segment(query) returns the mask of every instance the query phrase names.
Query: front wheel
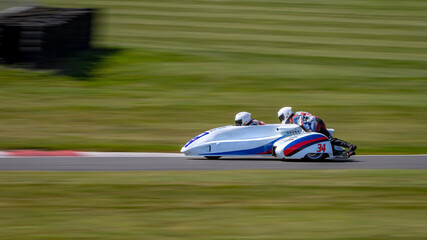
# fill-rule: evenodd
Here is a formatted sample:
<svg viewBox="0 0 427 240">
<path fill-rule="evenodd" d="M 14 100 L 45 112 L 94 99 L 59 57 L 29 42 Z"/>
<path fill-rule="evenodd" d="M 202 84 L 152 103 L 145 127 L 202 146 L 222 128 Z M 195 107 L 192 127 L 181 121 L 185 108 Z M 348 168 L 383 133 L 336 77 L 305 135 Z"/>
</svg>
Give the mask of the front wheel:
<svg viewBox="0 0 427 240">
<path fill-rule="evenodd" d="M 216 160 L 220 158 L 222 156 L 205 156 L 206 159 L 212 160 Z"/>
<path fill-rule="evenodd" d="M 305 160 L 318 161 L 324 160 L 327 156 L 327 154 L 323 153 L 311 153 L 307 154 L 303 159 Z"/>
</svg>

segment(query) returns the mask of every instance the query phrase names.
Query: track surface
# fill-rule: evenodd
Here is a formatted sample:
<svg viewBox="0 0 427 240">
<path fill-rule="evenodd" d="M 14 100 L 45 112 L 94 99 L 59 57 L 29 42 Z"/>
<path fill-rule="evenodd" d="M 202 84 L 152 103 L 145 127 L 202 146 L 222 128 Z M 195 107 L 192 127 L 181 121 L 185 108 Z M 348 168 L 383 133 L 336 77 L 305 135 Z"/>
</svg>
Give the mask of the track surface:
<svg viewBox="0 0 427 240">
<path fill-rule="evenodd" d="M 351 160 L 339 161 L 313 162 L 301 161 L 289 161 L 283 162 L 273 158 L 225 158 L 218 160 L 209 160 L 202 158 L 197 158 L 193 157 L 189 158 L 180 156 L 181 155 L 162 157 L 160 153 L 158 156 L 136 157 L 54 157 L 0 158 L 0 170 L 38 170 L 61 171 L 120 171 L 127 170 L 131 171 L 140 170 L 216 170 L 261 169 L 427 169 L 427 155 L 399 156 L 353 156 Z"/>
</svg>

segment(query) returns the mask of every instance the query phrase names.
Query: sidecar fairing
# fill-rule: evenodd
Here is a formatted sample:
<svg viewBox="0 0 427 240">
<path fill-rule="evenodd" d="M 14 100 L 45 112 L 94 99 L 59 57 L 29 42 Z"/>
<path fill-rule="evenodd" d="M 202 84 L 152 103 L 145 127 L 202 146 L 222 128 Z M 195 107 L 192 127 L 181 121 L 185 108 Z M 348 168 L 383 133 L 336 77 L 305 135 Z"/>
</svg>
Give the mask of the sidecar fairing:
<svg viewBox="0 0 427 240">
<path fill-rule="evenodd" d="M 343 158 L 344 148 L 337 146 L 332 147 L 329 140 L 325 135 L 315 132 L 304 132 L 298 125 L 292 124 L 267 124 L 269 125 L 249 126 L 227 126 L 213 129 L 206 131 L 187 142 L 181 150 L 186 156 L 203 156 L 209 159 L 216 159 L 222 156 L 232 156 L 271 155 L 281 159 L 294 159 L 321 160 L 328 158 Z M 334 131 L 333 129 L 327 129 L 332 136 Z"/>
<path fill-rule="evenodd" d="M 210 158 L 217 158 L 221 156 L 242 156 L 272 154 L 273 144 L 277 141 L 291 135 L 302 133 L 302 129 L 298 125 L 292 124 L 288 124 L 284 125 L 280 124 L 266 124 L 268 125 L 250 126 L 226 126 L 206 131 L 187 142 L 181 150 L 186 156 L 204 156 Z"/>
</svg>

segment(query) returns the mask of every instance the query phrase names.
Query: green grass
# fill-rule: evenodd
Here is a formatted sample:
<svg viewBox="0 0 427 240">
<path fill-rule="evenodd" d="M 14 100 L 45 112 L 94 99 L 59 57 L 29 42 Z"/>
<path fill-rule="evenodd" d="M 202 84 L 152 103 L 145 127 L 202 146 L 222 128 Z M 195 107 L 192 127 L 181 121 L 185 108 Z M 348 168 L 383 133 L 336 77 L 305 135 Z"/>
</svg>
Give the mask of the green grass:
<svg viewBox="0 0 427 240">
<path fill-rule="evenodd" d="M 363 239 L 416 240 L 426 239 L 427 186 L 426 171 L 422 170 L 331 170 L 327 171 L 233 171 L 131 172 L 100 173 L 32 172 L 5 172 L 0 175 L 0 238 L 6 240 L 37 239 L 264 239 L 329 239 L 350 240 Z"/>
<path fill-rule="evenodd" d="M 359 153 L 426 153 L 427 133 L 427 3 L 423 1 L 364 1 L 356 0 L 319 2 L 315 1 L 272 0 L 220 1 L 197 0 L 175 1 L 134 0 L 120 1 L 92 0 L 81 1 L 49 0 L 50 5 L 76 7 L 101 7 L 95 51 L 81 54 L 63 64 L 66 68 L 61 73 L 0 68 L 0 131 L 2 135 L 0 146 L 5 149 L 33 148 L 120 151 L 178 151 L 185 142 L 204 130 L 233 123 L 235 113 L 248 110 L 257 119 L 270 123 L 277 123 L 276 113 L 281 107 L 291 105 L 296 110 L 308 111 L 324 119 L 328 127 L 336 129 L 336 136 L 359 146 Z"/>
</svg>

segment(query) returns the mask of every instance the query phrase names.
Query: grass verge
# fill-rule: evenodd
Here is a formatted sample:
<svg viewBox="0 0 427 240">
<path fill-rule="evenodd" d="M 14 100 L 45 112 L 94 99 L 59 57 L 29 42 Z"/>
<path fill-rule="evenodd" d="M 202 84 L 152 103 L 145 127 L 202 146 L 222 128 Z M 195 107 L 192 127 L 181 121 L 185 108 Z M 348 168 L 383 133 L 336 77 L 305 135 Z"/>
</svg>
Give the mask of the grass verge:
<svg viewBox="0 0 427 240">
<path fill-rule="evenodd" d="M 231 171 L 131 172 L 88 173 L 44 172 L 3 172 L 0 176 L 0 238 L 9 240 L 32 239 L 302 239 L 394 239 L 425 239 L 427 221 L 425 217 L 427 209 L 427 183 L 425 170 L 331 170 L 327 171 Z"/>
</svg>

